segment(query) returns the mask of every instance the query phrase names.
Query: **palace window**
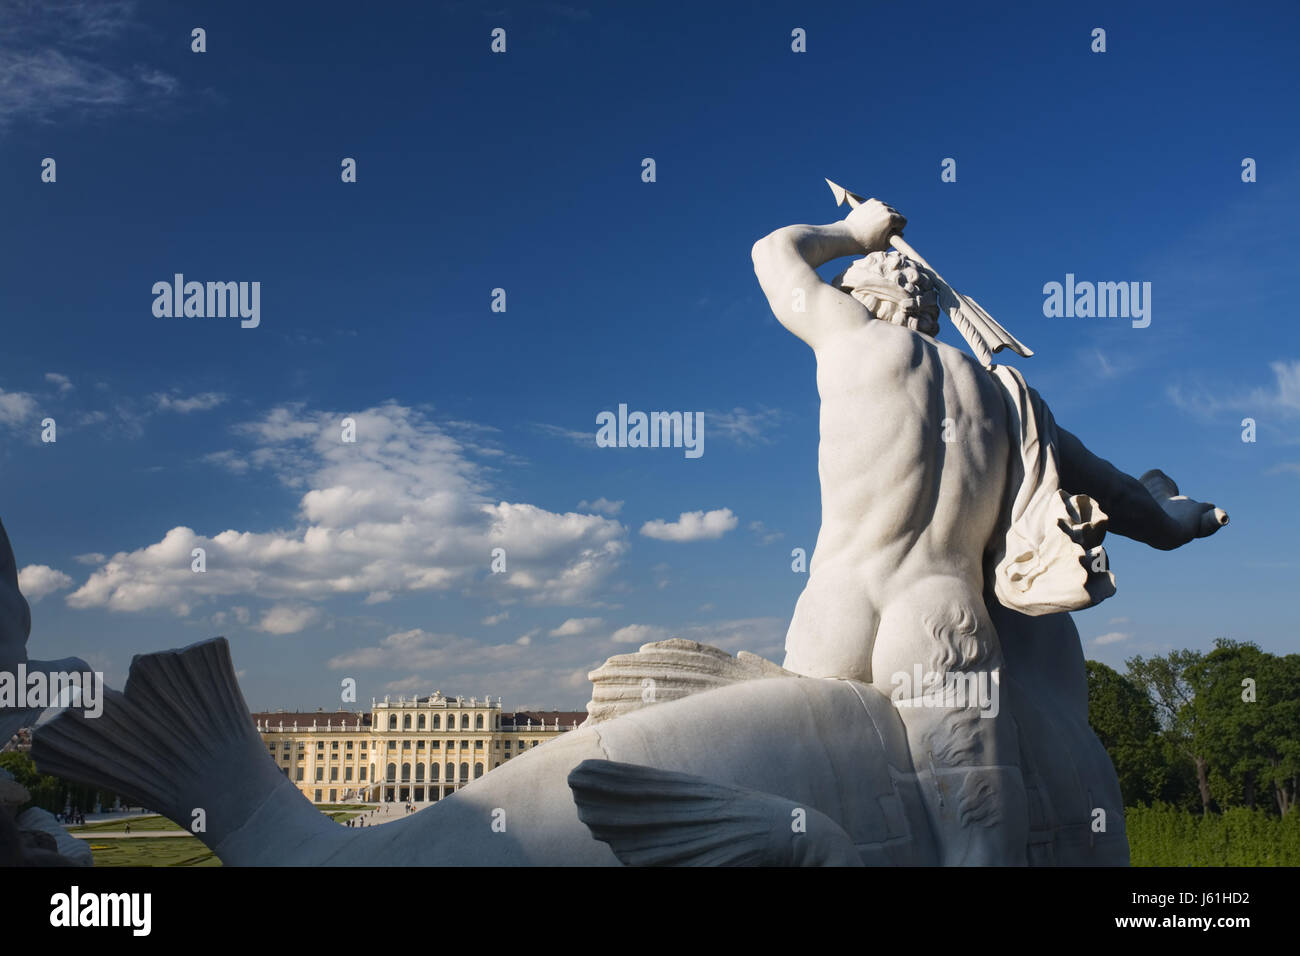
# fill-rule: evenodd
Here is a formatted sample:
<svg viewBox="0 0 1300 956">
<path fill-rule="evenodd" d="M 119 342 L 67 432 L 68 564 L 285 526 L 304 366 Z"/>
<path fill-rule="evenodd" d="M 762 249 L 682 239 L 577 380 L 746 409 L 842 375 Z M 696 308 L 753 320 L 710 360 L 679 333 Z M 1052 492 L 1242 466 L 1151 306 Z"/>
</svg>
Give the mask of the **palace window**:
<svg viewBox="0 0 1300 956">
<path fill-rule="evenodd" d="M 359 780 L 363 782 L 367 780 L 367 769 L 364 765 L 359 768 Z"/>
<path fill-rule="evenodd" d="M 408 714 L 403 716 L 403 729 L 407 730 L 411 729 L 411 715 Z"/>
<path fill-rule="evenodd" d="M 438 739 L 431 742 L 431 749 L 441 749 L 441 743 Z"/>
<path fill-rule="evenodd" d="M 402 763 L 402 782 L 410 782 L 411 774 L 411 767 L 409 763 Z"/>
<path fill-rule="evenodd" d="M 425 767 L 424 763 L 418 763 L 415 768 L 415 781 L 418 783 L 424 783 Z"/>
<path fill-rule="evenodd" d="M 423 714 L 419 714 L 417 720 L 417 730 L 425 730 L 426 726 L 426 716 Z"/>
<path fill-rule="evenodd" d="M 397 714 L 391 714 L 389 720 L 389 730 L 397 730 Z"/>
<path fill-rule="evenodd" d="M 435 763 L 430 765 L 430 780 L 435 783 L 439 781 L 440 773 L 440 764 Z"/>
<path fill-rule="evenodd" d="M 477 714 L 475 720 L 475 729 L 482 730 L 484 726 L 483 714 Z"/>
<path fill-rule="evenodd" d="M 323 777 L 324 767 L 317 767 L 315 773 L 315 780 L 318 782 L 323 781 Z"/>
<path fill-rule="evenodd" d="M 449 762 L 446 766 L 446 781 L 450 783 L 455 779 L 454 765 Z"/>
<path fill-rule="evenodd" d="M 474 775 L 476 779 L 482 777 L 484 770 L 484 765 L 481 763 L 475 763 L 475 771 Z"/>
<path fill-rule="evenodd" d="M 339 778 L 338 773 L 338 767 L 330 767 L 330 782 L 337 782 Z"/>
<path fill-rule="evenodd" d="M 484 741 L 480 740 L 474 740 L 474 750 L 484 750 Z"/>
<path fill-rule="evenodd" d="M 345 768 L 344 777 L 344 782 L 351 782 L 353 778 L 353 768 L 349 766 Z"/>
<path fill-rule="evenodd" d="M 387 766 L 387 778 L 388 782 L 396 782 L 396 764 L 390 762 Z"/>
<path fill-rule="evenodd" d="M 461 763 L 460 768 L 460 780 L 464 781 L 469 779 L 469 763 Z"/>
<path fill-rule="evenodd" d="M 331 743 L 331 751 L 339 751 L 339 744 L 336 740 Z"/>
<path fill-rule="evenodd" d="M 296 775 L 295 779 L 300 782 L 304 780 L 304 771 L 302 767 L 298 767 L 296 771 Z"/>
<path fill-rule="evenodd" d="M 469 714 L 461 714 L 461 723 L 460 725 L 461 729 L 469 729 Z"/>
<path fill-rule="evenodd" d="M 432 728 L 435 730 L 439 730 L 441 727 L 441 716 L 436 714 L 432 717 Z"/>
</svg>

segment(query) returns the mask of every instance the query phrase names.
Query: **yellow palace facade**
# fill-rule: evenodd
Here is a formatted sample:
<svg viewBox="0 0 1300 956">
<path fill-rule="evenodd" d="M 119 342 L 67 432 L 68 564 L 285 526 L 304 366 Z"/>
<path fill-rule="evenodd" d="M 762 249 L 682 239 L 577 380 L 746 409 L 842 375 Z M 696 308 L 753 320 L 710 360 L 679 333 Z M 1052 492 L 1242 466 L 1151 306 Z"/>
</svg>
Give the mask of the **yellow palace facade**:
<svg viewBox="0 0 1300 956">
<path fill-rule="evenodd" d="M 503 712 L 500 699 L 449 698 L 436 694 L 429 696 L 372 701 L 371 712 L 262 712 L 251 714 L 270 754 L 284 773 L 313 803 L 366 802 L 434 802 L 514 757 L 580 725 L 586 718 L 586 712 Z"/>
</svg>

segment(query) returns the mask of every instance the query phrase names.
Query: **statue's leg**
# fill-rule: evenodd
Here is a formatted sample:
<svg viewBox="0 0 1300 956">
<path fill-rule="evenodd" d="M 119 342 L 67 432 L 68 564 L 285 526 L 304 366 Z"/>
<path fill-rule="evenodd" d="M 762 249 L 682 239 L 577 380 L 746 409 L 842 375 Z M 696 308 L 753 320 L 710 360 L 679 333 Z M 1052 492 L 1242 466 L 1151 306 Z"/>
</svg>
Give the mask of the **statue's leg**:
<svg viewBox="0 0 1300 956">
<path fill-rule="evenodd" d="M 1001 696 L 1002 657 L 997 637 L 978 590 L 959 578 L 931 576 L 893 597 L 883 610 L 872 659 L 874 685 L 892 699 L 903 722 L 942 864 L 947 865 L 1025 865 L 1028 834 L 1027 800 L 1020 767 L 1017 727 Z"/>
</svg>

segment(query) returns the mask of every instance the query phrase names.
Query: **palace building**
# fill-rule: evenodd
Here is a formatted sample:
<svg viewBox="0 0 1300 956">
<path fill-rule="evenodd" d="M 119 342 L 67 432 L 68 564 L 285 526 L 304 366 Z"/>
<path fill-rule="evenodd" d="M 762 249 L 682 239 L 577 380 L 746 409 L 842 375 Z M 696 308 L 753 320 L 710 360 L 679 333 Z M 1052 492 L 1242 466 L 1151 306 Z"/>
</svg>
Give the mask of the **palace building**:
<svg viewBox="0 0 1300 956">
<path fill-rule="evenodd" d="M 587 718 L 586 712 L 502 712 L 501 698 L 446 698 L 435 692 L 434 696 L 375 700 L 369 713 L 347 711 L 306 713 L 264 712 L 251 714 L 273 760 L 313 803 L 362 802 L 430 802 L 438 800 L 516 756 L 577 727 Z"/>
</svg>

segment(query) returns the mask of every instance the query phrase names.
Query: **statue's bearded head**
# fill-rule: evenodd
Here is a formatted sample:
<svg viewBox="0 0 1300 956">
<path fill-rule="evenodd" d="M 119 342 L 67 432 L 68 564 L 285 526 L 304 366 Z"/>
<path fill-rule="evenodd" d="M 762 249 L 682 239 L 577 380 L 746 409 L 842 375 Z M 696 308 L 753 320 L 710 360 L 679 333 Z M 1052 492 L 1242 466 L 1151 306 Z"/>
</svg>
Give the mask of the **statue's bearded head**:
<svg viewBox="0 0 1300 956">
<path fill-rule="evenodd" d="M 873 252 L 858 260 L 832 281 L 831 285 L 857 299 L 880 320 L 902 325 L 935 338 L 939 330 L 939 311 L 937 289 L 934 274 L 913 260 L 894 250 Z"/>
</svg>

